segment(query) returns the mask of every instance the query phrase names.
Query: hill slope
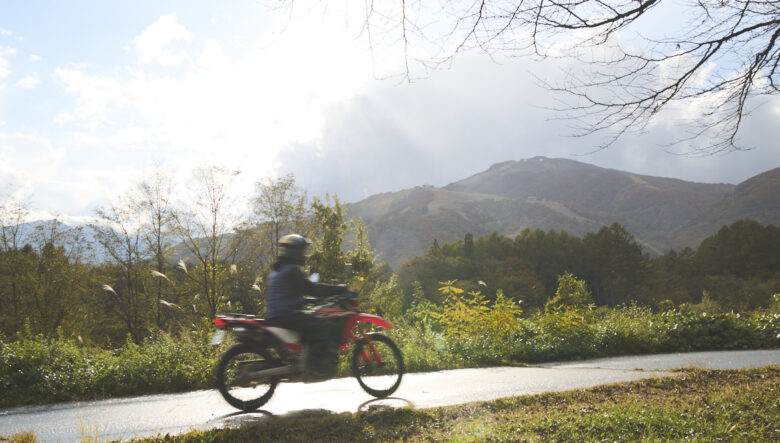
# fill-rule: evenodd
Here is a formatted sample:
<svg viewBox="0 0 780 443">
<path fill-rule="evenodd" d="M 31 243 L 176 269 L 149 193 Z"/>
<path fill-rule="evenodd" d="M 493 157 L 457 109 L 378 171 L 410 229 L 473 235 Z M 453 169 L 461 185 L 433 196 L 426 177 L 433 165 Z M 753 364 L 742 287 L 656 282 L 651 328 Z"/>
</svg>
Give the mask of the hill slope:
<svg viewBox="0 0 780 443">
<path fill-rule="evenodd" d="M 738 185 L 734 191 L 677 230 L 673 232 L 671 237 L 673 247 L 680 247 L 697 245 L 705 238 L 718 230 L 722 226 L 744 218 L 749 218 L 764 224 L 780 225 L 780 168 L 776 168 L 751 178 Z"/>
<path fill-rule="evenodd" d="M 537 157 L 532 159 L 499 163 L 482 172 L 440 188 L 425 186 L 392 193 L 378 194 L 348 206 L 349 214 L 362 217 L 366 223 L 372 244 L 381 254 L 381 258 L 395 267 L 412 256 L 423 253 L 436 238 L 440 243 L 460 240 L 467 231 L 477 236 L 495 231 L 512 237 L 525 228 L 555 229 L 581 235 L 617 221 L 633 233 L 649 252 L 661 253 L 672 247 L 693 246 L 723 225 L 745 217 L 753 218 L 765 224 L 780 224 L 780 209 L 776 203 L 780 194 L 780 168 L 757 176 L 736 187 L 730 184 L 703 184 L 668 178 L 647 176 L 599 167 L 571 160 Z"/>
</svg>

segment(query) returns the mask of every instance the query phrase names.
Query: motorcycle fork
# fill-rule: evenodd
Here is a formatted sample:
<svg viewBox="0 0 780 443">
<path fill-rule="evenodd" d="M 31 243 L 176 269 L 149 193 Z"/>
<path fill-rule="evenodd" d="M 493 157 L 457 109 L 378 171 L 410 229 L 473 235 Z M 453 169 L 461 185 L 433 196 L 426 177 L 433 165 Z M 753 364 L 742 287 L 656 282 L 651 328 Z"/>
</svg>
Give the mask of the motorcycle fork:
<svg viewBox="0 0 780 443">
<path fill-rule="evenodd" d="M 360 338 L 364 339 L 368 345 L 368 351 L 364 349 L 359 356 L 363 362 L 370 362 L 378 364 L 384 363 L 382 357 L 377 350 L 375 345 L 369 334 L 366 334 L 359 325 L 355 326 L 360 337 L 355 337 L 356 341 Z"/>
</svg>

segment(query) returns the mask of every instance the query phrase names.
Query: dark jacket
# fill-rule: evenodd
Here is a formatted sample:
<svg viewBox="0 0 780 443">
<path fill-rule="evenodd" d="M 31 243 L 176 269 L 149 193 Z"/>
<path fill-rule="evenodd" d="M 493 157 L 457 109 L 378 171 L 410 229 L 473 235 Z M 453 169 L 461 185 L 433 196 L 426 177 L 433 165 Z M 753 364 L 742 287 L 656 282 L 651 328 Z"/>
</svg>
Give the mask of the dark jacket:
<svg viewBox="0 0 780 443">
<path fill-rule="evenodd" d="M 298 263 L 282 258 L 272 266 L 273 271 L 270 277 L 266 295 L 267 307 L 266 318 L 271 319 L 289 315 L 303 307 L 305 303 L 303 296 L 325 297 L 345 292 L 346 288 L 342 286 L 336 286 L 314 283 L 308 280 L 302 272 Z"/>
</svg>

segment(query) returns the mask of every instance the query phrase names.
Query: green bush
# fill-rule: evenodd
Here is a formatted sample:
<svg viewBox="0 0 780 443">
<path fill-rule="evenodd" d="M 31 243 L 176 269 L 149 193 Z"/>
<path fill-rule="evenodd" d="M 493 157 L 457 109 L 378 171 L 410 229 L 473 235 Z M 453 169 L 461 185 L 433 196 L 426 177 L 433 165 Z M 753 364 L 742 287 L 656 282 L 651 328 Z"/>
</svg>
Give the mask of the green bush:
<svg viewBox="0 0 780 443">
<path fill-rule="evenodd" d="M 538 313 L 527 318 L 498 319 L 507 329 L 498 334 L 481 331 L 473 322 L 456 334 L 447 334 L 438 322 L 443 310 L 431 304 L 421 304 L 408 311 L 405 316 L 393 320 L 395 328 L 385 332 L 401 347 L 408 372 L 429 371 L 441 369 L 566 360 L 630 354 L 708 350 L 773 348 L 780 347 L 780 313 L 770 310 L 746 315 L 738 313 L 711 313 L 677 309 L 654 313 L 648 308 L 636 306 L 592 309 L 564 309 L 559 311 Z M 12 341 L 0 337 L 0 407 L 34 403 L 43 403 L 207 388 L 213 386 L 212 373 L 219 351 L 207 346 L 205 332 L 194 332 L 177 337 L 158 332 L 138 346 L 129 340 L 118 349 L 108 350 L 80 344 L 64 337 L 47 338 L 25 332 Z M 341 376 L 349 376 L 348 362 L 349 352 L 342 354 Z"/>
<path fill-rule="evenodd" d="M 631 306 L 612 309 L 602 308 L 595 310 L 569 310 L 541 313 L 517 321 L 517 325 L 505 334 L 502 340 L 481 333 L 449 335 L 437 332 L 432 327 L 402 328 L 392 334 L 401 346 L 406 360 L 411 361 L 410 370 L 428 370 L 436 368 L 451 368 L 513 363 L 529 363 L 637 354 L 714 350 L 771 348 L 780 347 L 780 313 L 768 312 L 745 315 L 737 313 L 714 314 L 675 310 L 654 314 L 649 308 Z"/>
<path fill-rule="evenodd" d="M 41 403 L 110 397 L 115 396 L 188 390 L 213 386 L 212 375 L 217 355 L 202 341 L 186 335 L 175 338 L 159 332 L 139 346 L 129 340 L 124 346 L 114 351 L 79 345 L 75 341 L 60 337 L 48 339 L 42 336 L 21 336 L 14 342 L 0 342 L 0 389 L 3 393 L 0 402 L 2 407 L 30 403 Z"/>
<path fill-rule="evenodd" d="M 571 273 L 567 272 L 558 277 L 558 284 L 555 296 L 548 300 L 545 306 L 545 312 L 556 312 L 573 309 L 584 309 L 593 304 L 591 293 L 584 280 L 578 279 Z"/>
</svg>

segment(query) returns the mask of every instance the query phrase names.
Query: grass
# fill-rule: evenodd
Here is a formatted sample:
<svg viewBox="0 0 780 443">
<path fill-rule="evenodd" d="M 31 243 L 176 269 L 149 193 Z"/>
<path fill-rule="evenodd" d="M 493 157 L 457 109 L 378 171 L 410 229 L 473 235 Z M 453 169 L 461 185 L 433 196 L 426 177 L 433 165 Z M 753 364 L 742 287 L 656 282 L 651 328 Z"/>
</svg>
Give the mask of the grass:
<svg viewBox="0 0 780 443">
<path fill-rule="evenodd" d="M 38 441 L 34 433 L 32 432 L 23 432 L 25 433 L 20 433 L 13 436 L 9 437 L 0 436 L 0 442 L 4 443 L 8 442 L 9 443 L 34 443 Z"/>
<path fill-rule="evenodd" d="M 648 379 L 634 382 L 608 385 L 583 390 L 508 398 L 494 401 L 431 409 L 400 409 L 323 415 L 308 417 L 279 417 L 260 423 L 236 429 L 198 431 L 176 436 L 169 435 L 143 440 L 147 442 L 334 441 L 653 441 L 661 440 L 722 441 L 780 441 L 780 366 L 737 371 L 685 370 L 677 377 Z"/>
<path fill-rule="evenodd" d="M 217 351 L 207 346 L 204 339 L 185 336 L 175 338 L 166 334 L 159 334 L 150 338 L 142 345 L 137 345 L 129 341 L 119 348 L 111 350 L 79 345 L 75 342 L 61 337 L 47 338 L 40 336 L 25 337 L 13 342 L 0 344 L 0 408 L 31 404 L 41 404 L 66 401 L 98 399 L 152 393 L 185 391 L 213 387 L 213 369 L 216 363 Z"/>
<path fill-rule="evenodd" d="M 564 313 L 537 315 L 520 321 L 513 333 L 500 339 L 487 335 L 449 337 L 425 324 L 397 321 L 397 328 L 387 332 L 401 348 L 408 372 L 431 371 L 457 368 L 523 364 L 621 355 L 689 351 L 776 348 L 780 347 L 780 314 L 767 312 L 748 315 L 695 313 L 673 310 L 655 314 L 644 308 L 630 307 L 614 309 L 601 308 L 580 317 Z M 5 342 L 0 338 L 0 407 L 117 397 L 166 392 L 177 392 L 214 387 L 213 370 L 222 348 L 211 348 L 206 343 L 206 334 L 193 332 L 176 336 L 158 332 L 140 345 L 128 342 L 113 350 L 81 345 L 62 336 L 51 338 L 22 333 L 17 340 Z M 349 371 L 346 352 L 342 359 L 340 375 L 349 376 Z M 503 325 L 498 325 L 496 329 L 504 331 Z"/>
<path fill-rule="evenodd" d="M 430 409 L 380 409 L 357 413 L 330 414 L 322 411 L 283 416 L 239 428 L 192 432 L 175 436 L 168 435 L 139 440 L 144 443 L 279 441 L 309 442 L 314 441 L 638 441 L 780 441 L 780 365 L 744 370 L 683 370 L 677 377 L 655 378 L 558 393 L 512 397 L 493 401 Z M 35 435 L 26 433 L 6 438 L 0 437 L 0 442 L 35 442 Z M 83 441 L 93 441 L 91 436 Z"/>
<path fill-rule="evenodd" d="M 387 332 L 403 351 L 407 369 L 411 372 L 445 369 L 586 359 L 612 356 L 677 352 L 754 349 L 772 349 L 780 347 L 780 314 L 768 312 L 743 315 L 732 313 L 712 314 L 673 310 L 661 313 L 653 313 L 648 308 L 629 307 L 611 309 L 603 308 L 580 315 L 568 312 L 536 315 L 521 319 L 513 334 L 503 339 L 493 338 L 481 323 L 484 335 L 451 337 L 428 326 L 401 322 L 397 324 L 398 328 Z M 498 327 L 502 333 L 508 328 Z"/>
</svg>

